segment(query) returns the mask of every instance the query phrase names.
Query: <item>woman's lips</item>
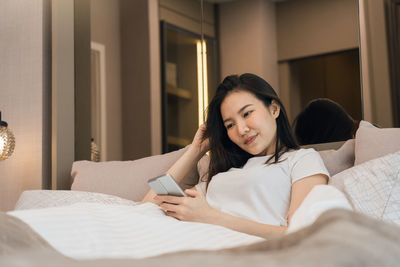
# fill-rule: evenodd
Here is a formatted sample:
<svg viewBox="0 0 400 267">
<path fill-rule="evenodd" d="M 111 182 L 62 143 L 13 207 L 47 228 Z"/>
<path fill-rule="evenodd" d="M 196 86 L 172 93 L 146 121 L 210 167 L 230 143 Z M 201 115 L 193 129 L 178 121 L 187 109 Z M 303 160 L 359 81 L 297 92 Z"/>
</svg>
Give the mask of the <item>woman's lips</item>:
<svg viewBox="0 0 400 267">
<path fill-rule="evenodd" d="M 256 139 L 257 135 L 253 135 L 255 136 L 252 136 L 248 138 L 245 140 L 245 144 L 248 145 L 250 144 Z"/>
</svg>

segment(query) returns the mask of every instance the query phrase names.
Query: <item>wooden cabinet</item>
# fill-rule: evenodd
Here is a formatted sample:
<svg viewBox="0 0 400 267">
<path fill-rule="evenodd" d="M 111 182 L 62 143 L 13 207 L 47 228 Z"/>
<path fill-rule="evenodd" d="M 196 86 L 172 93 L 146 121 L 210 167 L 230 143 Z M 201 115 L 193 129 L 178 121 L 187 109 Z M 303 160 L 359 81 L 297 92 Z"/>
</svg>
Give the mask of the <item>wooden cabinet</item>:
<svg viewBox="0 0 400 267">
<path fill-rule="evenodd" d="M 204 37 L 205 43 L 206 57 L 198 51 L 201 43 L 201 36 L 165 22 L 161 22 L 162 62 L 162 109 L 163 131 L 163 153 L 168 152 L 182 148 L 191 143 L 191 141 L 199 125 L 199 106 L 207 106 L 209 103 L 199 104 L 199 96 L 202 97 L 206 94 L 210 100 L 214 94 L 217 81 L 216 79 L 217 75 L 216 41 L 212 38 Z M 202 86 L 202 80 L 202 75 L 206 76 L 207 86 Z M 201 66 L 205 61 L 207 68 L 203 69 Z M 198 72 L 200 68 L 203 73 Z"/>
</svg>

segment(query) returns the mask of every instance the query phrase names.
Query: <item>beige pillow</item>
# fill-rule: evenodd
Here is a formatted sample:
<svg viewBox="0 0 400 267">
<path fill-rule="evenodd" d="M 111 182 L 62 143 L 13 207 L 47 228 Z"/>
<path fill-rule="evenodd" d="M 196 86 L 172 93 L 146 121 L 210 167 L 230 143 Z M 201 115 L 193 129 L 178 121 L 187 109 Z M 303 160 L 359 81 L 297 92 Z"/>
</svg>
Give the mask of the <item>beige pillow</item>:
<svg viewBox="0 0 400 267">
<path fill-rule="evenodd" d="M 400 225 L 400 150 L 399 152 L 387 155 L 364 163 L 353 167 L 330 178 L 329 184 L 334 186 L 343 191 L 353 206 L 356 211 L 366 214 L 375 218 Z"/>
<path fill-rule="evenodd" d="M 79 161 L 73 163 L 71 175 L 72 175 L 73 183 L 71 189 L 75 190 L 102 193 L 116 196 L 135 201 L 140 201 L 148 191 L 150 189 L 147 183 L 147 180 L 165 173 L 178 159 L 187 149 L 187 147 L 180 150 L 160 155 L 148 157 L 132 161 L 119 161 L 101 162 Z M 184 179 L 181 186 L 185 189 L 197 184 L 199 175 L 195 166 Z"/>
<path fill-rule="evenodd" d="M 319 152 L 330 175 L 330 177 L 346 169 L 353 167 L 355 158 L 354 150 L 355 146 L 355 141 L 356 140 L 352 139 L 347 141 L 337 150 L 327 150 Z"/>
<path fill-rule="evenodd" d="M 400 128 L 378 128 L 374 126 L 370 123 L 366 121 L 361 121 L 358 129 L 356 133 L 355 152 L 355 166 L 362 163 L 400 150 Z"/>
</svg>

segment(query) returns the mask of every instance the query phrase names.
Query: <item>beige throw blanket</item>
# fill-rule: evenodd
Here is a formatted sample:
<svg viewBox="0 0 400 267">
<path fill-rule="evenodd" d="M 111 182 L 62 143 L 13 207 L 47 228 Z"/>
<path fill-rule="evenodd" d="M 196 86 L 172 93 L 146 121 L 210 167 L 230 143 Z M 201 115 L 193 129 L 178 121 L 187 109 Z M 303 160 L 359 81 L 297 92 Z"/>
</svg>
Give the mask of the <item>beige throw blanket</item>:
<svg viewBox="0 0 400 267">
<path fill-rule="evenodd" d="M 193 267 L 216 266 L 264 266 L 381 266 L 400 266 L 400 227 L 385 223 L 366 216 L 345 210 L 336 209 L 328 211 L 321 215 L 314 224 L 299 231 L 252 245 L 224 250 L 207 252 L 199 251 L 175 253 L 142 260 L 102 260 L 76 261 L 64 257 L 52 249 L 24 223 L 3 213 L 0 216 L 0 256 L 0 266 L 88 266 L 141 266 L 145 267 L 150 266 L 189 266 Z"/>
</svg>

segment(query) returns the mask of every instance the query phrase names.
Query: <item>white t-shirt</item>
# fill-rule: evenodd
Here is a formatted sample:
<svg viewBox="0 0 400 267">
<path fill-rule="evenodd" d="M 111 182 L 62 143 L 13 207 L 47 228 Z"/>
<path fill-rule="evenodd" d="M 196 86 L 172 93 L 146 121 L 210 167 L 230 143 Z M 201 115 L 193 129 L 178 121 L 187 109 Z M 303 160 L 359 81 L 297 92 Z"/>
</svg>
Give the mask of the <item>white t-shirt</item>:
<svg viewBox="0 0 400 267">
<path fill-rule="evenodd" d="M 235 216 L 266 224 L 281 226 L 287 226 L 287 215 L 291 193 L 291 187 L 294 182 L 306 177 L 317 174 L 322 174 L 329 175 L 319 154 L 313 149 L 301 149 L 284 153 L 280 158 L 280 162 L 272 164 L 264 164 L 270 156 L 251 157 L 242 168 L 232 168 L 225 172 L 219 173 L 215 175 L 209 184 L 206 194 L 206 199 L 210 206 L 219 210 Z M 205 192 L 205 181 L 196 186 L 197 190 Z"/>
</svg>

